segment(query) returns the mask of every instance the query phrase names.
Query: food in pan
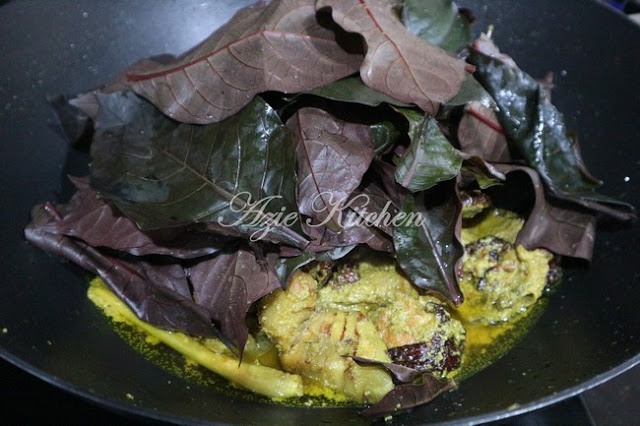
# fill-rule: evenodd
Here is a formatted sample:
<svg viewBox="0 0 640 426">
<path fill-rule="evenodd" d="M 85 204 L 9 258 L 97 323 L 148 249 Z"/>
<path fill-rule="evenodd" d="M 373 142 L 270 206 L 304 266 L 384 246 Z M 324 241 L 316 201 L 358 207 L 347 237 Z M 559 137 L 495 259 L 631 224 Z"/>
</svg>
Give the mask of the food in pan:
<svg viewBox="0 0 640 426">
<path fill-rule="evenodd" d="M 91 139 L 90 176 L 72 179 L 77 191 L 67 204 L 46 203 L 35 207 L 24 234 L 34 245 L 71 260 L 97 276 L 88 295 L 113 318 L 139 328 L 238 385 L 287 404 L 306 397 L 368 405 L 364 415 L 385 416 L 427 402 L 485 363 L 478 356 L 532 314 L 544 293 L 559 281 L 561 255 L 590 260 L 597 219 L 632 221 L 634 208 L 596 192 L 600 182 L 589 174 L 558 110 L 551 104 L 551 83 L 531 78 L 493 44 L 491 30 L 472 43 L 470 36 L 471 13 L 449 2 L 390 1 L 273 0 L 242 9 L 227 24 L 189 52 L 167 63 L 142 60 L 102 87 L 77 96 L 52 99 L 70 139 Z"/>
</svg>

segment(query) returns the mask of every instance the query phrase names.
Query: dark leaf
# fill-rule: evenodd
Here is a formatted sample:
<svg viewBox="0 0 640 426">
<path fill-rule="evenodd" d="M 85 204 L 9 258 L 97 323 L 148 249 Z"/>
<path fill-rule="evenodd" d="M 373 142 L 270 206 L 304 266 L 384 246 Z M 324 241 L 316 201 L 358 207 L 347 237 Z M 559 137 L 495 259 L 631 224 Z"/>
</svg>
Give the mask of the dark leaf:
<svg viewBox="0 0 640 426">
<path fill-rule="evenodd" d="M 560 206 L 555 204 L 551 201 L 545 199 L 544 187 L 536 171 L 527 167 L 511 165 L 495 165 L 496 168 L 507 175 L 516 172 L 525 172 L 533 186 L 535 197 L 535 204 L 517 238 L 516 243 L 522 245 L 528 249 L 545 248 L 554 253 L 566 256 L 590 260 L 592 256 L 593 245 L 595 240 L 596 222 L 594 216 L 570 205 Z"/>
<path fill-rule="evenodd" d="M 405 0 L 402 9 L 402 20 L 406 27 L 415 35 L 454 54 L 466 47 L 471 41 L 471 23 L 466 13 L 461 12 L 452 0 L 430 0 L 426 2 L 422 0 Z"/>
<path fill-rule="evenodd" d="M 97 262 L 93 258 L 91 252 L 88 251 L 89 247 L 85 244 L 64 235 L 54 234 L 42 229 L 53 221 L 53 215 L 49 211 L 52 207 L 45 204 L 41 204 L 33 207 L 31 214 L 31 221 L 25 228 L 24 232 L 26 240 L 35 246 L 49 253 L 66 259 L 74 263 L 88 271 L 97 274 L 98 268 Z"/>
<path fill-rule="evenodd" d="M 475 101 L 479 102 L 488 107 L 495 107 L 495 102 L 491 96 L 477 80 L 472 74 L 466 76 L 457 94 L 445 104 L 449 108 L 464 105 L 470 102 Z"/>
<path fill-rule="evenodd" d="M 98 101 L 96 97 L 96 92 L 87 92 L 79 95 L 73 98 L 68 101 L 71 106 L 78 109 L 82 115 L 85 115 L 92 120 L 95 120 L 97 117 L 99 109 L 99 105 Z"/>
<path fill-rule="evenodd" d="M 456 264 L 463 254 L 463 248 L 458 238 L 461 225 L 461 208 L 453 187 L 456 182 L 446 182 L 427 192 L 414 195 L 407 195 L 399 213 L 405 215 L 406 219 L 402 221 L 397 221 L 394 230 L 394 242 L 398 264 L 414 284 L 421 288 L 438 292 L 455 304 L 460 305 L 463 299 L 456 280 L 455 271 Z"/>
<path fill-rule="evenodd" d="M 197 303 L 205 308 L 219 328 L 222 335 L 226 337 L 241 354 L 248 336 L 248 330 L 246 322 L 246 315 L 251 305 L 262 297 L 280 287 L 277 274 L 275 270 L 275 257 L 268 255 L 268 262 L 258 262 L 252 252 L 241 249 L 233 253 L 223 253 L 188 268 L 188 275 L 193 287 L 194 297 Z"/>
<path fill-rule="evenodd" d="M 73 145 L 81 144 L 85 140 L 90 138 L 93 127 L 90 117 L 80 109 L 70 104 L 68 97 L 60 95 L 52 96 L 47 98 L 55 113 L 61 130 L 63 135 L 68 142 Z"/>
<path fill-rule="evenodd" d="M 98 94 L 112 94 L 118 92 L 124 92 L 130 90 L 127 83 L 128 82 L 124 71 L 114 79 L 104 84 L 96 89 L 79 95 L 69 100 L 70 105 L 78 109 L 92 120 L 97 120 L 100 109 L 100 103 L 98 99 Z M 127 69 L 128 72 L 138 71 L 143 72 L 156 66 L 156 62 L 149 59 L 143 59 Z M 175 59 L 173 56 L 171 60 Z"/>
<path fill-rule="evenodd" d="M 358 104 L 375 107 L 381 104 L 385 103 L 401 107 L 411 107 L 412 105 L 399 101 L 379 91 L 373 89 L 364 84 L 358 75 L 353 75 L 303 93 L 317 96 L 335 101 Z"/>
<path fill-rule="evenodd" d="M 359 365 L 364 366 L 378 366 L 383 368 L 390 372 L 396 381 L 402 383 L 410 383 L 426 372 L 417 370 L 397 364 L 373 360 L 355 356 L 350 357 Z"/>
<path fill-rule="evenodd" d="M 393 219 L 397 213 L 398 209 L 391 198 L 383 190 L 373 183 L 369 183 L 363 185 L 353 193 L 347 204 L 349 208 L 358 214 L 365 222 L 367 226 L 374 226 L 390 236 L 393 234 Z"/>
<path fill-rule="evenodd" d="M 536 168 L 553 191 L 583 192 L 592 190 L 600 184 L 588 176 L 584 176 L 577 165 L 579 161 L 574 155 L 571 141 L 567 138 L 562 120 L 556 110 L 556 117 L 560 122 L 546 122 L 545 101 L 540 95 L 540 83 L 522 71 L 512 62 L 489 56 L 483 51 L 472 49 L 469 60 L 477 66 L 475 75 L 494 98 L 499 108 L 499 118 L 506 134 L 518 154 L 525 158 L 530 166 Z M 489 41 L 485 40 L 482 44 L 477 42 L 474 46 L 485 46 Z M 560 182 L 568 179 L 573 184 L 567 185 Z M 553 178 L 562 180 L 556 182 Z"/>
<path fill-rule="evenodd" d="M 411 142 L 410 146 L 403 156 L 394 158 L 395 163 L 397 167 L 395 173 L 396 179 L 399 184 L 413 192 L 425 190 L 434 186 L 439 182 L 451 179 L 458 175 L 462 164 L 462 160 L 458 152 L 447 139 L 439 128 L 438 122 L 434 119 L 411 110 L 401 110 L 400 112 L 406 117 L 409 123 L 409 135 Z"/>
<path fill-rule="evenodd" d="M 207 311 L 192 300 L 187 279 L 181 266 L 175 263 L 153 264 L 138 259 L 130 260 L 114 257 L 90 246 L 81 241 L 65 236 L 46 232 L 42 227 L 53 219 L 43 206 L 36 206 L 32 214 L 32 221 L 25 230 L 26 239 L 43 250 L 63 257 L 100 276 L 116 295 L 127 304 L 140 319 L 161 328 L 180 331 L 199 336 L 218 336 L 212 325 Z"/>
<path fill-rule="evenodd" d="M 468 154 L 479 157 L 487 161 L 505 163 L 511 161 L 508 144 L 505 136 L 496 114 L 495 108 L 483 105 L 480 101 L 472 101 L 465 106 L 463 115 L 458 126 L 458 130 L 457 135 L 461 150 Z"/>
<path fill-rule="evenodd" d="M 295 271 L 315 261 L 324 262 L 329 262 L 341 259 L 352 251 L 357 246 L 353 245 L 352 246 L 338 247 L 329 251 L 308 253 L 299 253 L 291 257 L 280 257 L 277 262 L 277 271 L 280 282 L 286 289 L 290 278 Z"/>
<path fill-rule="evenodd" d="M 476 180 L 480 188 L 484 189 L 502 182 L 506 179 L 504 175 L 493 166 L 480 157 L 475 155 L 471 155 L 463 152 L 460 154 L 464 161 L 462 167 L 464 171 L 472 175 L 474 180 Z"/>
<path fill-rule="evenodd" d="M 434 334 L 430 341 L 426 341 L 408 344 L 389 348 L 387 352 L 393 363 L 421 371 L 444 373 L 448 371 L 452 371 L 460 367 L 464 346 L 464 342 L 452 336 L 445 338 L 438 334 Z"/>
<path fill-rule="evenodd" d="M 343 258 L 353 251 L 356 247 L 356 245 L 351 246 L 339 247 L 328 251 L 315 253 L 317 261 L 324 262 L 336 261 Z"/>
<path fill-rule="evenodd" d="M 357 71 L 362 61 L 362 53 L 351 53 L 343 49 L 336 41 L 335 32 L 321 24 L 317 19 L 313 0 L 284 0 L 259 3 L 241 10 L 226 24 L 200 44 L 168 65 L 157 64 L 127 71 L 126 76 L 132 89 L 150 100 L 166 114 L 179 121 L 202 124 L 220 121 L 236 113 L 246 105 L 259 93 L 270 90 L 291 93 L 297 92 L 321 86 L 352 74 Z"/>
<path fill-rule="evenodd" d="M 373 226 L 368 225 L 364 219 L 357 213 L 354 210 L 348 209 L 343 212 L 343 229 L 337 233 L 326 227 L 309 221 L 303 225 L 305 232 L 312 238 L 312 242 L 306 247 L 306 252 L 321 252 L 325 251 L 329 248 L 346 247 L 358 244 L 367 244 L 372 250 L 387 252 L 393 252 L 393 241 L 389 236 L 377 228 Z"/>
<path fill-rule="evenodd" d="M 401 136 L 400 130 L 390 121 L 383 121 L 370 126 L 372 140 L 375 146 L 375 152 L 378 156 L 386 153 L 391 149 Z"/>
<path fill-rule="evenodd" d="M 214 253 L 219 250 L 222 240 L 212 234 L 199 232 L 193 230 L 177 229 L 164 230 L 148 233 L 142 232 L 132 220 L 115 212 L 111 205 L 103 200 L 98 198 L 96 192 L 89 187 L 87 179 L 71 179 L 78 190 L 67 205 L 56 207 L 61 215 L 60 220 L 52 221 L 42 225 L 42 229 L 49 233 L 71 236 L 82 240 L 89 245 L 95 247 L 105 247 L 139 256 L 155 254 L 164 255 L 185 259 L 198 257 Z"/>
<path fill-rule="evenodd" d="M 451 380 L 445 379 L 440 379 L 430 374 L 423 374 L 419 383 L 404 384 L 397 386 L 384 396 L 382 400 L 363 411 L 361 415 L 371 418 L 380 417 L 397 413 L 428 403 L 442 393 L 452 389 L 456 386 Z"/>
<path fill-rule="evenodd" d="M 297 140 L 298 185 L 297 194 L 298 208 L 301 213 L 314 219 L 335 231 L 342 229 L 342 207 L 350 195 L 359 185 L 374 156 L 374 148 L 369 127 L 363 124 L 350 123 L 337 119 L 324 110 L 313 108 L 302 108 L 288 120 L 287 125 L 293 132 Z"/>
<path fill-rule="evenodd" d="M 392 9 L 392 4 L 386 0 L 319 0 L 316 4 L 317 9 L 330 8 L 333 20 L 346 31 L 360 34 L 364 39 L 367 46 L 367 53 L 360 69 L 360 77 L 366 85 L 404 103 L 415 104 L 433 116 L 437 111 L 441 103 L 448 101 L 457 93 L 467 73 L 468 64 L 452 56 L 443 50 L 410 33 Z"/>
<path fill-rule="evenodd" d="M 208 336 L 212 337 L 218 335 L 211 322 L 206 310 L 193 301 L 190 296 L 188 284 L 182 266 L 177 264 L 155 265 L 138 260 L 131 262 L 118 261 L 107 256 L 101 257 L 95 249 L 87 247 L 88 252 L 93 252 L 99 264 L 98 273 L 119 298 L 125 302 L 141 320 L 165 329 L 182 331 L 195 336 Z"/>
<path fill-rule="evenodd" d="M 406 191 L 396 181 L 395 175 L 396 173 L 396 166 L 382 160 L 375 159 L 372 164 L 372 169 L 379 178 L 385 191 L 393 202 L 395 206 L 400 206 L 403 202 Z"/>
<path fill-rule="evenodd" d="M 290 279 L 295 271 L 307 265 L 316 260 L 317 253 L 305 253 L 290 257 L 280 257 L 277 262 L 276 270 L 280 283 L 283 288 L 287 287 Z"/>
<path fill-rule="evenodd" d="M 610 205 L 605 211 L 612 211 L 614 216 L 626 221 L 634 217 L 632 207 L 613 199 L 601 195 L 594 191 L 602 184 L 587 172 L 576 142 L 569 137 L 562 115 L 548 100 L 540 83 L 518 68 L 512 59 L 500 53 L 488 36 L 484 35 L 474 44 L 468 60 L 477 67 L 476 76 L 480 82 L 494 98 L 498 106 L 498 117 L 510 144 L 511 152 L 520 156 L 526 161 L 527 165 L 537 170 L 543 182 L 555 196 L 597 208 L 598 202 Z"/>
<path fill-rule="evenodd" d="M 293 140 L 273 109 L 258 97 L 241 112 L 221 122 L 205 126 L 176 123 L 163 115 L 150 104 L 130 92 L 119 92 L 110 95 L 98 94 L 101 106 L 99 118 L 96 122 L 96 134 L 92 145 L 91 184 L 104 197 L 113 201 L 121 212 L 133 220 L 143 231 L 189 225 L 193 223 L 212 224 L 225 227 L 237 235 L 303 247 L 308 243 L 300 234 L 276 221 L 275 214 L 298 215 L 295 200 L 295 165 Z"/>
</svg>

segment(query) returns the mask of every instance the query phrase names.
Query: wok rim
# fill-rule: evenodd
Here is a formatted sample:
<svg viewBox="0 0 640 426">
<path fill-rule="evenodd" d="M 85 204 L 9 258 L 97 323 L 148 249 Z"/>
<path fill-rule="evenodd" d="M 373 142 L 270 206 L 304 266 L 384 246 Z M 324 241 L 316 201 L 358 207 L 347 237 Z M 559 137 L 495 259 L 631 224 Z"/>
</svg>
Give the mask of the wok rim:
<svg viewBox="0 0 640 426">
<path fill-rule="evenodd" d="M 200 425 L 204 424 L 215 425 L 231 424 L 176 415 L 166 412 L 133 405 L 88 392 L 85 388 L 75 385 L 29 363 L 0 347 L 0 357 L 15 366 L 50 385 L 111 411 L 125 415 L 132 415 L 157 421 L 188 425 Z M 424 424 L 439 425 L 452 425 L 464 423 L 471 425 L 502 420 L 549 406 L 575 396 L 606 382 L 640 364 L 640 353 L 607 371 L 569 388 L 518 406 L 512 409 L 508 408 L 470 417 L 449 421 Z"/>
</svg>

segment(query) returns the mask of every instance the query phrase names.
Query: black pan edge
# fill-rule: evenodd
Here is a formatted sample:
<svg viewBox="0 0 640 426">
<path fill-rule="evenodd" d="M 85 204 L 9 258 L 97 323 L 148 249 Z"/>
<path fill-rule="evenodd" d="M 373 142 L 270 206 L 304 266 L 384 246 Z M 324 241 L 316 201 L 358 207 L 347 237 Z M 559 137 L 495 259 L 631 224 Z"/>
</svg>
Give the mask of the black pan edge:
<svg viewBox="0 0 640 426">
<path fill-rule="evenodd" d="M 162 422 L 166 422 L 193 426 L 206 424 L 211 425 L 223 425 L 228 423 L 205 422 L 197 419 L 178 416 L 165 412 L 151 410 L 129 404 L 122 403 L 87 392 L 84 388 L 77 387 L 34 366 L 13 355 L 0 347 L 0 357 L 28 373 L 49 384 L 114 412 L 126 415 L 133 415 Z M 546 407 L 572 397 L 606 382 L 640 364 L 640 353 L 632 358 L 608 371 L 582 383 L 554 394 L 512 409 L 496 411 L 489 413 L 464 419 L 464 424 L 473 425 L 502 420 Z M 434 423 L 434 425 L 442 426 L 459 425 L 461 420 Z"/>
</svg>

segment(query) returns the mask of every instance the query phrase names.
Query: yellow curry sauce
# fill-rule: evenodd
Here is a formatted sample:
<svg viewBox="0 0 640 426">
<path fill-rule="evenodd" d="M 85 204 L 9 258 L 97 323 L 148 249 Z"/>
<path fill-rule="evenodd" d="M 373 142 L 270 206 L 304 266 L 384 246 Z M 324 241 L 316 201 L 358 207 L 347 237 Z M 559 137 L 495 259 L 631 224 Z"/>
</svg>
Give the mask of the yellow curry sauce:
<svg viewBox="0 0 640 426">
<path fill-rule="evenodd" d="M 287 291 L 278 291 L 265 299 L 259 315 L 264 332 L 249 337 L 242 362 L 221 342 L 214 339 L 201 339 L 159 329 L 141 321 L 97 278 L 91 282 L 88 297 L 113 320 L 118 332 L 151 360 L 179 375 L 198 382 L 221 386 L 214 376 L 219 375 L 241 389 L 250 389 L 269 400 L 287 404 L 326 405 L 375 402 L 393 386 L 387 373 L 376 367 L 355 367 L 347 365 L 340 353 L 348 353 L 381 361 L 390 361 L 386 352 L 388 348 L 431 338 L 427 331 L 436 316 L 407 314 L 420 305 L 440 303 L 434 296 L 419 294 L 396 268 L 391 258 L 373 261 L 363 260 L 358 264 L 358 281 L 347 286 L 327 284 L 319 288 L 312 275 L 300 272 L 295 275 Z M 544 301 L 536 302 L 546 285 L 551 254 L 544 250 L 528 251 L 512 245 L 524 222 L 515 214 L 495 208 L 489 208 L 465 220 L 462 237 L 465 246 L 473 245 L 487 236 L 498 237 L 504 246 L 497 261 L 493 254 L 475 259 L 465 254 L 465 272 L 459 281 L 467 300 L 459 309 L 450 309 L 451 321 L 446 321 L 446 335 L 453 340 L 465 338 L 460 367 L 440 374 L 459 381 L 484 368 L 509 350 L 533 325 L 543 310 Z M 492 280 L 519 280 L 504 300 L 489 299 L 473 304 L 469 300 L 478 299 L 478 273 L 484 279 L 492 268 L 500 271 Z M 328 336 L 322 345 L 309 346 L 298 343 L 321 335 Z M 365 335 L 355 353 L 350 334 Z M 310 367 L 307 358 L 321 360 L 329 366 L 325 368 Z M 184 355 L 183 362 L 159 342 Z M 340 327 L 331 327 L 332 322 L 340 323 Z M 210 374 L 195 364 L 214 372 Z M 350 380 L 343 379 L 347 370 Z M 308 324 L 303 330 L 300 323 Z"/>
</svg>

